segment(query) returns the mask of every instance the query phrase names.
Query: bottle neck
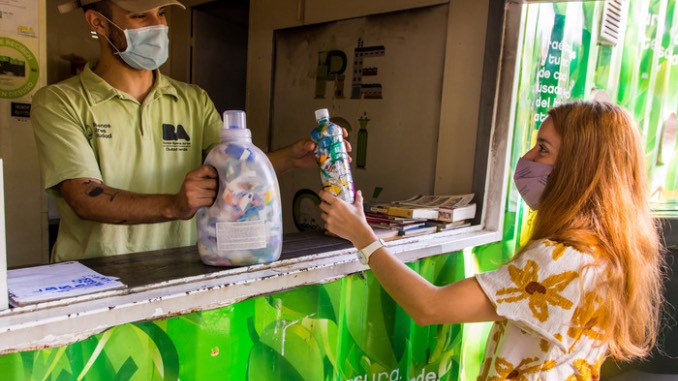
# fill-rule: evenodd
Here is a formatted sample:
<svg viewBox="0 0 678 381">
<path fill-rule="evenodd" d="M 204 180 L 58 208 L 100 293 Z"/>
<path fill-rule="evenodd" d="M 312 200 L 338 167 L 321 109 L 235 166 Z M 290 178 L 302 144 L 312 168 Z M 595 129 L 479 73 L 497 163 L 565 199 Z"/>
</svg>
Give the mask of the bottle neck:
<svg viewBox="0 0 678 381">
<path fill-rule="evenodd" d="M 224 128 L 220 132 L 220 137 L 222 142 L 233 141 L 244 141 L 251 142 L 251 131 L 245 128 L 231 129 Z"/>
</svg>

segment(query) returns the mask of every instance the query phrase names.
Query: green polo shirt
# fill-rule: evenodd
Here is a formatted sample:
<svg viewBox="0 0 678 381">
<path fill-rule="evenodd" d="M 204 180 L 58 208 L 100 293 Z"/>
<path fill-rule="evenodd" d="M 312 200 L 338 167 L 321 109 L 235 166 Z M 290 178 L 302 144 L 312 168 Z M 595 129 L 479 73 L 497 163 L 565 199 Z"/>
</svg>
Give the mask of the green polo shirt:
<svg viewBox="0 0 678 381">
<path fill-rule="evenodd" d="M 202 165 L 204 152 L 218 142 L 222 121 L 213 103 L 204 90 L 196 86 L 173 80 L 156 71 L 155 85 L 143 103 L 114 88 L 87 67 L 82 74 L 60 83 L 42 88 L 34 95 L 31 115 L 39 156 L 40 166 L 45 189 L 53 196 L 61 219 L 58 236 L 52 254 L 54 261 L 71 260 L 192 245 L 196 243 L 196 228 L 194 220 L 134 225 L 118 225 L 81 220 L 68 205 L 55 187 L 65 180 L 76 178 L 96 178 L 115 188 L 146 194 L 178 194 L 186 173 Z"/>
</svg>

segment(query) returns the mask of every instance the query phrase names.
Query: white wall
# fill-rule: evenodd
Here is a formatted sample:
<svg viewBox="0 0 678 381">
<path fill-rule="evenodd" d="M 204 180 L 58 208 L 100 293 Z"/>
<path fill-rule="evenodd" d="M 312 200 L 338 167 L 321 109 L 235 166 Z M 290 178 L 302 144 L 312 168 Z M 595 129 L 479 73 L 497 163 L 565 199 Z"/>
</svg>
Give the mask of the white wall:
<svg viewBox="0 0 678 381">
<path fill-rule="evenodd" d="M 46 83 L 46 71 L 45 54 L 46 44 L 45 15 L 45 0 L 30 0 L 23 2 L 2 4 L 3 10 L 11 15 L 0 30 L 0 36 L 22 45 L 26 50 L 10 49 L 6 44 L 1 50 L 4 55 L 26 61 L 26 75 L 10 77 L 4 74 L 0 86 L 3 90 L 13 90 L 12 81 L 20 82 L 25 81 L 26 85 L 21 91 L 17 90 L 14 95 L 0 96 L 0 156 L 4 163 L 4 184 L 6 240 L 9 266 L 45 263 L 48 258 L 47 248 L 48 244 L 46 208 L 46 199 L 41 189 L 36 149 L 29 118 L 11 114 L 12 104 L 30 105 L 32 94 L 40 87 Z M 31 56 L 36 63 L 32 65 L 26 57 Z M 32 81 L 31 76 L 37 74 L 37 78 Z M 29 84 L 36 84 L 31 88 Z"/>
<path fill-rule="evenodd" d="M 277 29 L 396 11 L 431 5 L 449 3 L 448 29 L 445 50 L 438 53 L 445 62 L 442 90 L 442 101 L 438 141 L 437 147 L 421 147 L 435 150 L 437 155 L 433 191 L 438 194 L 466 193 L 470 191 L 474 172 L 473 166 L 483 66 L 488 0 L 473 1 L 451 0 L 407 0 L 393 1 L 383 0 L 366 2 L 358 0 L 260 0 L 251 2 L 250 17 L 250 43 L 248 53 L 248 96 L 247 100 L 248 122 L 253 131 L 253 137 L 256 144 L 265 145 L 269 140 L 269 126 L 271 105 L 273 50 L 273 33 Z M 407 107 L 407 105 L 393 105 L 393 107 Z"/>
<path fill-rule="evenodd" d="M 4 193 L 3 161 L 0 158 L 0 310 L 8 308 L 7 278 L 7 259 L 6 255 L 5 222 Z"/>
</svg>

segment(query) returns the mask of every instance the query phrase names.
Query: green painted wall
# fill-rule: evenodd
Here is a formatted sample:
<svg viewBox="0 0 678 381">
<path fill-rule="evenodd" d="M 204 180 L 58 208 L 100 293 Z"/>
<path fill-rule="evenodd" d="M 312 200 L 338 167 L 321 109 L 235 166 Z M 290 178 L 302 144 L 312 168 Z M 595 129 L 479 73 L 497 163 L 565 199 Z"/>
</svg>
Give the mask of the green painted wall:
<svg viewBox="0 0 678 381">
<path fill-rule="evenodd" d="M 461 325 L 416 326 L 383 290 L 370 272 L 355 274 L 331 283 L 304 287 L 274 295 L 254 298 L 230 306 L 157 321 L 122 325 L 77 343 L 64 347 L 0 356 L 0 372 L 2 380 L 281 380 L 289 381 L 348 380 L 457 380 L 463 329 Z M 410 266 L 435 284 L 446 284 L 465 275 L 465 257 L 472 254 L 460 252 L 425 259 Z"/>
</svg>

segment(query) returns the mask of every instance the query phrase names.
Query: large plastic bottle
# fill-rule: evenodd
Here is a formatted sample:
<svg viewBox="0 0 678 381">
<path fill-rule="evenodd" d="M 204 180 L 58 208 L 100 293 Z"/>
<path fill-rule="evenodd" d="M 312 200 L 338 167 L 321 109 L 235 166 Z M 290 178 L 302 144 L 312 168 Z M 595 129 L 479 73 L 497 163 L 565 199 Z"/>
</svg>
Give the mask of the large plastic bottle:
<svg viewBox="0 0 678 381">
<path fill-rule="evenodd" d="M 282 215 L 279 186 L 273 167 L 268 158 L 259 148 L 252 144 L 250 130 L 246 128 L 245 112 L 237 110 L 224 111 L 224 127 L 220 132 L 221 143 L 212 149 L 207 156 L 205 163 L 216 168 L 219 176 L 219 186 L 217 198 L 212 206 L 200 208 L 196 214 L 198 236 L 197 245 L 201 259 L 205 264 L 219 266 L 240 266 L 271 262 L 279 259 L 282 248 Z"/>
<path fill-rule="evenodd" d="M 354 200 L 354 185 L 351 172 L 348 153 L 344 144 L 342 128 L 330 121 L 328 109 L 324 108 L 315 111 L 315 115 L 318 126 L 312 131 L 311 136 L 316 144 L 315 156 L 320 168 L 321 180 L 323 189 L 352 204 Z"/>
</svg>

